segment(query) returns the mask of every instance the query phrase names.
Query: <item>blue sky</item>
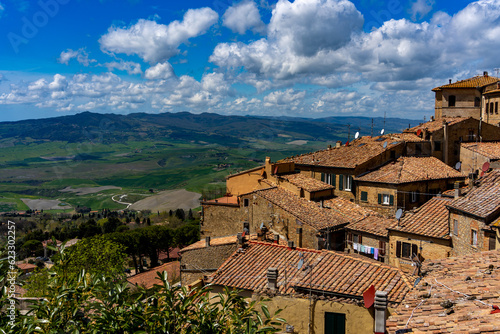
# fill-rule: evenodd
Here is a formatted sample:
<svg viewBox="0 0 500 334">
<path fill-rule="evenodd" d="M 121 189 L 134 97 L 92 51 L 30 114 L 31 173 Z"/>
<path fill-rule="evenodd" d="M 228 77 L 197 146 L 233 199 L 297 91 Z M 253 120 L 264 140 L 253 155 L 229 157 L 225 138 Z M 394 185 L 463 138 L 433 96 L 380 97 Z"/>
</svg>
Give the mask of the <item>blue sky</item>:
<svg viewBox="0 0 500 334">
<path fill-rule="evenodd" d="M 419 119 L 428 118 L 434 113 L 433 87 L 447 83 L 448 79 L 459 80 L 489 71 L 492 75 L 500 65 L 500 4 L 498 0 L 465 1 L 411 0 L 294 0 L 195 1 L 89 0 L 0 0 L 0 121 L 68 115 L 86 111 L 123 114 L 134 112 L 154 113 L 188 111 L 195 113 L 214 112 L 222 114 L 315 117 L 339 116 L 396 117 Z"/>
</svg>

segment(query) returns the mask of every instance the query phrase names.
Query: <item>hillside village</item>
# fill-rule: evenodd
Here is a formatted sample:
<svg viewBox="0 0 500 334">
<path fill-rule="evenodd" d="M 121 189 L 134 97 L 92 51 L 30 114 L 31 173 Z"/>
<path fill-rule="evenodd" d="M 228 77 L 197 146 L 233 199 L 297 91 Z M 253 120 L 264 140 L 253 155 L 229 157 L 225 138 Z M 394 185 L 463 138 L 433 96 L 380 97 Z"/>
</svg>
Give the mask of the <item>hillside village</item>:
<svg viewBox="0 0 500 334">
<path fill-rule="evenodd" d="M 338 142 L 319 151 L 273 162 L 267 157 L 264 165 L 226 177 L 227 193 L 224 197 L 202 202 L 201 241 L 181 250 L 181 281 L 183 285 L 212 284 L 217 292 L 226 287 L 241 289 L 244 296 L 255 298 L 266 296 L 274 307 L 286 307 L 282 315 L 288 322 L 285 333 L 406 333 L 468 332 L 472 327 L 483 333 L 500 333 L 500 316 L 495 311 L 500 302 L 500 258 L 500 116 L 497 109 L 500 96 L 500 78 L 483 75 L 435 87 L 435 116 L 429 121 L 399 133 L 357 137 L 349 143 Z"/>
<path fill-rule="evenodd" d="M 375 136 L 356 135 L 353 141 L 332 143 L 323 150 L 274 161 L 267 157 L 263 165 L 226 177 L 226 196 L 201 202 L 200 241 L 181 248 L 172 248 L 156 255 L 161 266 L 127 275 L 127 284 L 150 289 L 161 282 L 156 272 L 167 272 L 169 280 L 189 289 L 210 287 L 212 297 L 228 288 L 238 290 L 240 296 L 252 300 L 265 299 L 270 312 L 282 309 L 280 316 L 286 320 L 280 333 L 427 333 L 468 332 L 495 333 L 500 332 L 500 253 L 500 117 L 497 110 L 500 97 L 500 79 L 485 74 L 435 88 L 435 115 L 429 121 L 395 134 L 382 132 Z M 35 264 L 23 263 L 17 267 L 25 273 L 35 270 Z M 28 309 L 30 298 L 19 298 L 21 308 Z M 65 244 L 70 248 L 80 240 L 74 239 Z M 43 246 L 47 257 L 48 239 Z"/>
</svg>

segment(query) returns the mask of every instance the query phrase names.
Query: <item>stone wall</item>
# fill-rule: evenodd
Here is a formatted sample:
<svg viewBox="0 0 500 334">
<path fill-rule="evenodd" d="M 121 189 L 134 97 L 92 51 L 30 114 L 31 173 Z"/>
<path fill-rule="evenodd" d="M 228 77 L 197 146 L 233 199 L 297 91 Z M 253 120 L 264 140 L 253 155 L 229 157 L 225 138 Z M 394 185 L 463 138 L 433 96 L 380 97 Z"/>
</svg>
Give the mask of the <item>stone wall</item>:
<svg viewBox="0 0 500 334">
<path fill-rule="evenodd" d="M 481 98 L 481 93 L 474 88 L 469 89 L 447 89 L 442 92 L 442 117 L 473 117 L 479 120 L 480 112 L 480 106 L 475 107 L 475 97 Z M 455 106 L 449 106 L 450 95 L 454 95 L 456 99 Z"/>
<path fill-rule="evenodd" d="M 215 237 L 235 235 L 243 230 L 243 222 L 248 220 L 248 216 L 245 216 L 245 210 L 243 210 L 237 205 L 228 205 L 202 204 L 203 212 L 201 223 L 201 237 L 203 238 L 207 236 Z"/>
<path fill-rule="evenodd" d="M 181 285 L 186 286 L 195 281 L 202 278 L 206 275 L 209 275 L 219 268 L 222 263 L 227 259 L 238 249 L 238 245 L 235 243 L 222 245 L 215 245 L 197 249 L 187 250 L 182 252 L 181 265 Z"/>
<path fill-rule="evenodd" d="M 460 256 L 469 255 L 478 252 L 488 250 L 489 238 L 485 236 L 483 229 L 486 225 L 481 221 L 476 219 L 456 212 L 450 211 L 450 230 L 452 235 L 453 249 L 452 256 Z M 477 231 L 477 246 L 473 246 L 471 241 L 472 239 L 472 230 Z M 458 223 L 458 236 L 454 232 L 454 222 L 456 219 Z"/>
<path fill-rule="evenodd" d="M 389 232 L 389 245 L 388 249 L 389 257 L 389 264 L 398 268 L 407 273 L 414 273 L 416 267 L 412 265 L 412 261 L 407 258 L 398 258 L 396 252 L 397 241 L 408 243 L 417 246 L 419 257 L 421 261 L 446 258 L 451 256 L 452 251 L 451 244 L 452 246 L 451 240 L 434 238 L 391 230 Z"/>
</svg>

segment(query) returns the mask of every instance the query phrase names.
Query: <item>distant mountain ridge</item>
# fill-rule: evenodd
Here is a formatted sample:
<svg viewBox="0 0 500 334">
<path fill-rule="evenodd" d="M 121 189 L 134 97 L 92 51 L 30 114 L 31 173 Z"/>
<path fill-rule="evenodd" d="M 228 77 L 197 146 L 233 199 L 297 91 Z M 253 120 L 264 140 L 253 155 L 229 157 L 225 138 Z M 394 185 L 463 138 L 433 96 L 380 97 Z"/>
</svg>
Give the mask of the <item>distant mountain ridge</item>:
<svg viewBox="0 0 500 334">
<path fill-rule="evenodd" d="M 167 139 L 178 140 L 201 140 L 211 143 L 220 143 L 226 146 L 237 146 L 243 141 L 251 139 L 261 139 L 269 141 L 281 137 L 288 137 L 294 140 L 323 141 L 331 141 L 352 139 L 358 130 L 362 136 L 373 134 L 377 136 L 384 125 L 384 118 L 373 118 L 373 130 L 371 117 L 332 117 L 316 119 L 284 117 L 228 116 L 211 113 L 194 114 L 187 112 L 154 114 L 142 113 L 136 113 L 125 115 L 95 113 L 87 111 L 74 115 L 32 120 L 25 120 L 13 122 L 0 122 L 0 140 L 11 138 L 75 142 L 96 141 L 105 143 L 122 142 L 129 140 Z M 386 118 L 385 123 L 385 132 L 400 132 L 410 125 L 414 126 L 419 122 L 414 120 L 395 118 Z"/>
</svg>

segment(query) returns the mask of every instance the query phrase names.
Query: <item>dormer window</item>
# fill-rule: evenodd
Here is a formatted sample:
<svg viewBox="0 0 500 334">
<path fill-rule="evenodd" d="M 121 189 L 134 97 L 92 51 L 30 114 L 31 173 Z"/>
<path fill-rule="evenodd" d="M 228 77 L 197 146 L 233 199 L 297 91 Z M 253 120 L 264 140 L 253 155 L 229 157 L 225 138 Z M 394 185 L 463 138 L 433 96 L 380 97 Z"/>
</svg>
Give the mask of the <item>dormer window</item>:
<svg viewBox="0 0 500 334">
<path fill-rule="evenodd" d="M 454 95 L 450 95 L 449 98 L 449 107 L 455 107 L 456 101 L 456 96 Z"/>
</svg>

